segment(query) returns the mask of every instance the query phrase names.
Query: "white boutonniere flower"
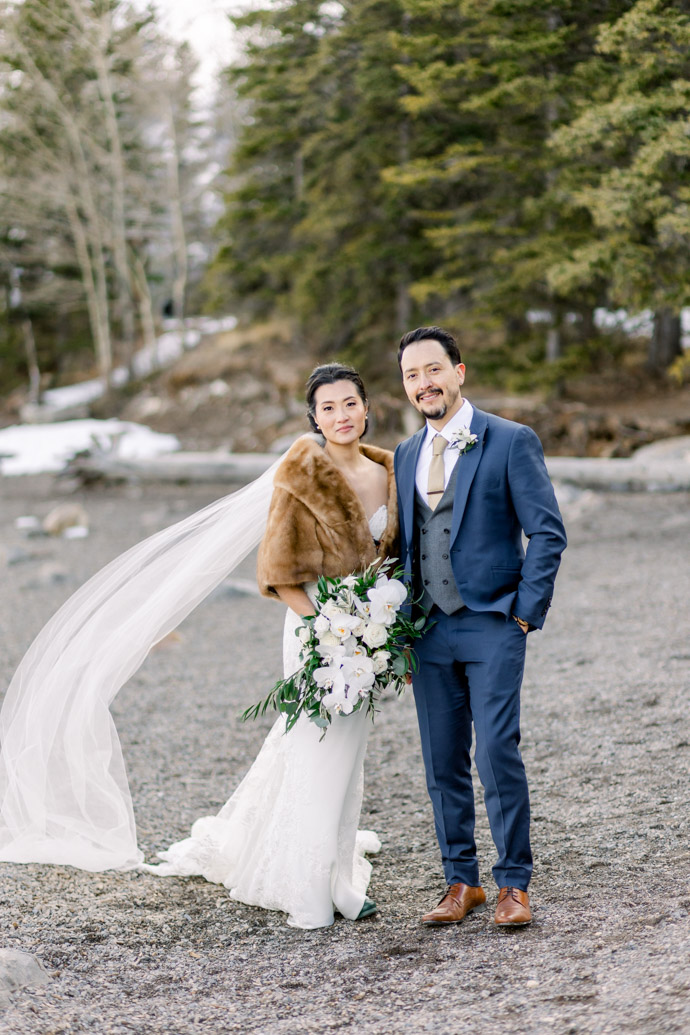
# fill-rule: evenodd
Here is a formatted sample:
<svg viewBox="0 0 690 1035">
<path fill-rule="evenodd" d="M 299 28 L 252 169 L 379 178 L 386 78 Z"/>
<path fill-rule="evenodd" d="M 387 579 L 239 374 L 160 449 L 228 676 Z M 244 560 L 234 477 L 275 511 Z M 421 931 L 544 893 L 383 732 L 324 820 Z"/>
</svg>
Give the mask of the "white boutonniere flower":
<svg viewBox="0 0 690 1035">
<path fill-rule="evenodd" d="M 478 436 L 470 431 L 469 427 L 463 427 L 451 433 L 449 437 L 449 443 L 448 448 L 453 449 L 457 449 L 459 454 L 467 452 L 477 444 Z"/>
</svg>

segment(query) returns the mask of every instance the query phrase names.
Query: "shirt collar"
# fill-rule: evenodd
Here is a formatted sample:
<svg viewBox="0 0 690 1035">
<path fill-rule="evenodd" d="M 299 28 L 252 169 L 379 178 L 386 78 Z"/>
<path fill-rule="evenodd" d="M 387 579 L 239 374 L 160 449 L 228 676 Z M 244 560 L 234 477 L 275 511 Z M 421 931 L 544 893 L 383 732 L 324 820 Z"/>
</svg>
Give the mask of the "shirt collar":
<svg viewBox="0 0 690 1035">
<path fill-rule="evenodd" d="M 465 398 L 461 407 L 455 415 L 446 423 L 441 431 L 438 431 L 430 425 L 429 421 L 427 421 L 427 434 L 425 438 L 425 445 L 430 445 L 433 439 L 438 434 L 442 434 L 446 439 L 454 432 L 466 427 L 469 428 L 473 417 L 474 410 L 472 404 Z"/>
</svg>

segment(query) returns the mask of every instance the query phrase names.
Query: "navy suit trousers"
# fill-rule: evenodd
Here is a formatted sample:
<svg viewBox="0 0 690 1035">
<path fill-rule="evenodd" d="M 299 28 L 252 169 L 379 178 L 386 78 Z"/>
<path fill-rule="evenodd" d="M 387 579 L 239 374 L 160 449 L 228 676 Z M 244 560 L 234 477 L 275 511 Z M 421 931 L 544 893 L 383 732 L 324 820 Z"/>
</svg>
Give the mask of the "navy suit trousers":
<svg viewBox="0 0 690 1035">
<path fill-rule="evenodd" d="M 420 665 L 413 681 L 427 781 L 447 883 L 480 884 L 474 832 L 475 817 L 471 767 L 472 724 L 476 733 L 475 761 L 484 792 L 485 803 L 498 858 L 492 872 L 498 887 L 511 886 L 526 890 L 533 869 L 529 838 L 529 799 L 527 781 L 519 747 L 520 694 L 527 637 L 514 620 L 496 612 L 478 612 L 465 608 L 450 617 L 434 606 L 429 618 L 435 622 L 415 646 Z"/>
</svg>

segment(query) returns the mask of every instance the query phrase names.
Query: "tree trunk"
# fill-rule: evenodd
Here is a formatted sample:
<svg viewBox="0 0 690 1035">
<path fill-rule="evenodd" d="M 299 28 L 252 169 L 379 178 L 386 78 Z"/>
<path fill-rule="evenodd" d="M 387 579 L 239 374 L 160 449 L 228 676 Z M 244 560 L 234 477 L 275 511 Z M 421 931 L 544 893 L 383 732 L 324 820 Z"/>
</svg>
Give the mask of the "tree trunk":
<svg viewBox="0 0 690 1035">
<path fill-rule="evenodd" d="M 92 191 L 92 172 L 87 161 L 80 128 L 73 114 L 63 102 L 55 86 L 37 66 L 28 48 L 19 40 L 15 40 L 19 52 L 48 103 L 49 110 L 53 111 L 62 124 L 73 161 L 79 205 L 83 208 L 85 218 L 83 224 L 69 182 L 65 183 L 66 193 L 65 204 L 82 274 L 86 274 L 84 285 L 101 375 L 110 388 L 112 362 L 106 268 L 98 207 Z"/>
<path fill-rule="evenodd" d="M 661 308 L 655 312 L 653 332 L 648 351 L 647 366 L 650 371 L 661 373 L 665 372 L 674 360 L 682 354 L 681 333 L 681 317 L 668 308 Z"/>
<path fill-rule="evenodd" d="M 132 269 L 138 302 L 140 320 L 145 344 L 152 345 L 156 338 L 155 323 L 153 311 L 153 304 L 144 266 L 140 258 L 134 254 Z"/>
<path fill-rule="evenodd" d="M 104 109 L 104 119 L 110 147 L 110 181 L 112 192 L 112 217 L 110 223 L 112 234 L 113 256 L 116 268 L 118 289 L 117 295 L 122 337 L 125 345 L 128 364 L 130 368 L 134 350 L 135 328 L 132 287 L 127 257 L 126 233 L 124 161 L 110 75 L 106 60 L 105 53 L 111 33 L 111 17 L 108 13 L 96 28 L 97 36 L 91 49 L 98 78 L 99 90 Z M 81 14 L 78 5 L 71 4 L 77 15 Z M 89 27 L 81 21 L 86 34 Z"/>
<path fill-rule="evenodd" d="M 174 275 L 172 293 L 175 318 L 182 320 L 185 314 L 185 300 L 188 270 L 187 247 L 179 172 L 179 147 L 172 105 L 169 98 L 167 105 L 170 135 L 172 146 L 168 162 L 169 198 L 172 218 Z"/>
<path fill-rule="evenodd" d="M 40 371 L 39 367 L 31 318 L 27 317 L 22 320 L 22 328 L 29 375 L 29 391 L 28 402 L 31 404 L 38 404 L 40 400 Z"/>
<path fill-rule="evenodd" d="M 112 355 L 107 296 L 105 289 L 104 268 L 95 270 L 89 248 L 87 235 L 81 221 L 75 200 L 67 187 L 65 206 L 80 267 L 82 284 L 85 292 L 90 325 L 100 373 L 109 388 L 112 370 Z M 100 264 L 102 268 L 102 255 L 100 255 Z"/>
<path fill-rule="evenodd" d="M 552 325 L 547 331 L 546 342 L 546 359 L 547 363 L 553 363 L 559 360 L 562 356 L 562 339 L 560 327 Z"/>
</svg>

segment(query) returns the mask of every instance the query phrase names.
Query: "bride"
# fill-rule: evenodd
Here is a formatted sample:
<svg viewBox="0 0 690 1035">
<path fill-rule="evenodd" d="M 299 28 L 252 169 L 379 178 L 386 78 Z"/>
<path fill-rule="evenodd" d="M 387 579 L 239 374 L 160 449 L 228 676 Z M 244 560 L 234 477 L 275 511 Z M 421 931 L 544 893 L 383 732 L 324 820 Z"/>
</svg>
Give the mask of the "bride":
<svg viewBox="0 0 690 1035">
<path fill-rule="evenodd" d="M 332 364 L 316 368 L 306 385 L 310 424 L 325 438 L 325 448 L 309 435 L 298 440 L 278 464 L 253 484 L 133 548 L 94 577 L 51 620 L 29 650 L 10 685 L 0 719 L 0 861 L 67 863 L 89 870 L 143 867 L 120 746 L 108 707 L 118 690 L 141 664 L 151 646 L 177 625 L 247 554 L 266 527 L 259 551 L 258 578 L 261 591 L 288 604 L 284 635 L 284 674 L 289 675 L 299 666 L 297 630 L 302 614 L 312 614 L 316 578 L 348 574 L 395 552 L 397 521 L 392 453 L 359 444 L 367 423 L 368 400 L 360 376 L 348 367 Z M 371 869 L 363 854 L 380 848 L 375 833 L 357 831 L 362 795 L 362 775 L 369 725 L 364 709 L 350 716 L 336 716 L 323 741 L 320 730 L 303 717 L 286 736 L 284 719 L 279 717 L 245 778 L 217 816 L 197 820 L 189 838 L 160 853 L 162 863 L 144 868 L 161 876 L 199 874 L 228 888 L 232 897 L 247 904 L 285 911 L 292 927 L 313 928 L 332 924 L 334 909 L 350 920 L 370 915 L 377 909 L 366 896 Z"/>
</svg>

